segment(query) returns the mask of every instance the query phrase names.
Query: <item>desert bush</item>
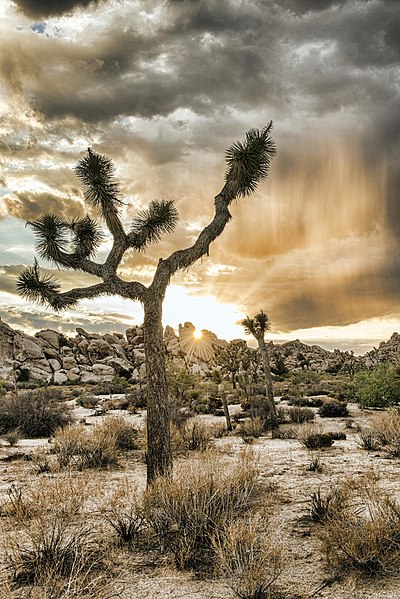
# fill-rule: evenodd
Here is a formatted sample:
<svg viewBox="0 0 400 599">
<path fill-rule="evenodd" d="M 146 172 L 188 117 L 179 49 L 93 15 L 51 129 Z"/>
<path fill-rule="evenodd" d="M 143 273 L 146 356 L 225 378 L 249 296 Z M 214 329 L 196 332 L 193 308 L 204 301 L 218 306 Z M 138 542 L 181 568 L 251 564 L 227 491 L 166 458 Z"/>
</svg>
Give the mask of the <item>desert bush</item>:
<svg viewBox="0 0 400 599">
<path fill-rule="evenodd" d="M 354 389 L 355 399 L 362 408 L 367 407 L 386 407 L 398 403 L 400 399 L 400 379 L 398 370 L 385 364 L 377 365 L 373 370 L 364 371 L 356 373 L 354 380 Z"/>
<path fill-rule="evenodd" d="M 240 599 L 267 599 L 273 596 L 273 587 L 283 568 L 283 549 L 276 532 L 271 530 L 271 523 L 267 523 L 255 515 L 244 518 L 240 518 L 231 523 L 224 531 L 222 536 L 217 538 L 214 544 L 221 572 L 228 580 L 228 584 Z"/>
<path fill-rule="evenodd" d="M 333 399 L 327 399 L 323 403 L 319 408 L 318 413 L 322 418 L 327 417 L 343 417 L 348 416 L 347 402 L 340 402 Z"/>
<path fill-rule="evenodd" d="M 95 395 L 84 394 L 76 398 L 76 404 L 80 406 L 87 409 L 93 409 L 98 406 L 99 400 Z"/>
<path fill-rule="evenodd" d="M 370 451 L 374 451 L 378 450 L 381 446 L 381 442 L 372 429 L 365 428 L 360 430 L 356 438 L 357 444 L 363 449 Z"/>
<path fill-rule="evenodd" d="M 347 490 L 345 486 L 336 486 L 328 488 L 323 491 L 321 485 L 310 495 L 310 504 L 309 513 L 312 521 L 318 523 L 335 516 L 340 512 L 341 508 L 346 500 L 348 495 Z"/>
<path fill-rule="evenodd" d="M 263 420 L 265 426 L 267 426 L 270 419 L 270 415 L 268 405 L 266 399 L 264 395 L 256 395 L 242 401 L 241 404 L 244 415 L 248 416 L 253 419 L 257 418 L 257 417 Z"/>
<path fill-rule="evenodd" d="M 118 460 L 117 441 L 115 431 L 110 431 L 103 425 L 96 425 L 89 431 L 82 425 L 71 424 L 55 432 L 53 440 L 53 450 L 56 456 L 58 463 L 61 468 L 70 467 L 75 467 L 80 470 L 86 468 L 103 468 L 111 466 L 117 466 L 119 462 Z"/>
<path fill-rule="evenodd" d="M 102 433 L 105 437 L 109 436 L 115 440 L 116 449 L 121 450 L 130 450 L 138 448 L 138 430 L 132 424 L 122 417 L 114 416 L 109 416 L 102 423 L 94 427 L 95 432 L 101 437 Z"/>
<path fill-rule="evenodd" d="M 384 412 L 375 415 L 370 424 L 369 429 L 364 430 L 364 434 L 368 432 L 375 440 L 376 445 L 375 449 L 381 447 L 392 456 L 396 457 L 400 457 L 400 407 L 392 407 Z"/>
<path fill-rule="evenodd" d="M 315 418 L 315 413 L 309 408 L 296 407 L 292 407 L 288 412 L 289 419 L 293 423 L 301 424 L 305 422 L 309 422 Z"/>
<path fill-rule="evenodd" d="M 258 438 L 262 435 L 265 429 L 265 422 L 260 416 L 256 416 L 256 417 L 248 419 L 243 420 L 240 424 L 238 430 L 239 433 L 245 441 L 254 440 L 252 439 Z"/>
<path fill-rule="evenodd" d="M 18 444 L 19 440 L 21 440 L 21 432 L 19 428 L 15 428 L 15 429 L 10 430 L 5 433 L 1 435 L 1 439 L 3 440 L 11 446 L 14 446 Z"/>
<path fill-rule="evenodd" d="M 79 586 L 78 579 L 86 581 L 84 586 L 90 585 L 90 577 L 101 567 L 103 555 L 89 528 L 78 517 L 86 497 L 85 487 L 79 483 L 74 483 L 69 479 L 42 482 L 36 488 L 14 491 L 11 501 L 11 509 L 6 519 L 9 529 L 5 545 L 6 558 L 5 565 L 12 582 L 17 586 L 32 585 L 45 588 L 48 597 L 66 597 L 66 587 Z"/>
<path fill-rule="evenodd" d="M 177 468 L 173 479 L 159 478 L 145 492 L 143 502 L 143 515 L 154 531 L 162 549 L 172 550 L 178 569 L 208 570 L 215 560 L 215 548 L 212 541 L 236 517 L 245 513 L 255 501 L 260 489 L 257 483 L 257 471 L 252 455 L 246 451 L 231 470 L 221 460 L 221 455 L 207 454 L 202 458 Z"/>
<path fill-rule="evenodd" d="M 50 391 L 45 389 L 38 389 L 38 390 L 16 395 L 2 397 L 0 400 L 0 431 L 4 434 L 17 428 L 20 430 L 22 436 L 26 438 L 47 437 L 51 435 L 56 429 L 65 425 L 72 420 L 70 409 L 64 403 L 60 402 L 50 394 Z"/>
<path fill-rule="evenodd" d="M 297 407 L 305 407 L 309 408 L 314 407 L 321 407 L 325 400 L 321 397 L 309 397 L 303 396 L 301 397 L 290 397 L 288 400 L 289 405 Z"/>
<path fill-rule="evenodd" d="M 351 482 L 346 486 L 347 496 L 345 501 L 341 501 L 339 510 L 333 512 L 330 517 L 325 519 L 320 534 L 323 550 L 328 563 L 333 569 L 346 572 L 353 570 L 360 571 L 368 575 L 387 574 L 398 572 L 400 565 L 400 505 L 381 490 L 377 488 L 375 482 L 363 481 L 361 485 Z"/>
<path fill-rule="evenodd" d="M 134 488 L 125 480 L 123 484 L 119 484 L 117 488 L 107 502 L 101 509 L 101 514 L 117 535 L 118 541 L 125 544 L 131 544 L 136 541 L 140 533 L 144 527 L 144 520 L 141 511 L 137 490 Z"/>
<path fill-rule="evenodd" d="M 220 428 L 201 421 L 194 418 L 187 421 L 179 427 L 172 425 L 171 429 L 172 435 L 172 445 L 175 452 L 186 451 L 204 451 L 210 447 L 211 441 L 214 436 L 214 431 L 216 431 Z"/>
<path fill-rule="evenodd" d="M 303 423 L 299 428 L 297 437 L 301 444 L 308 449 L 318 449 L 330 447 L 333 443 L 332 437 L 330 433 L 324 433 L 322 427 L 319 426 L 312 423 Z"/>
</svg>

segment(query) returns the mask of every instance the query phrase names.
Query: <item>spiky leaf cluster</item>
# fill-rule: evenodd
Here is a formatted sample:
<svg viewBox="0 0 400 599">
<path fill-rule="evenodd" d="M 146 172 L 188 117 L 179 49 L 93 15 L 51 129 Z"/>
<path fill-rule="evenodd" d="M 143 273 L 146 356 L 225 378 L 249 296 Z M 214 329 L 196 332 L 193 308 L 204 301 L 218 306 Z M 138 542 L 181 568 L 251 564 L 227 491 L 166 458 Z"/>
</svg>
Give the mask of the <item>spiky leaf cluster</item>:
<svg viewBox="0 0 400 599">
<path fill-rule="evenodd" d="M 151 201 L 148 208 L 139 212 L 133 221 L 132 226 L 132 232 L 136 234 L 135 247 L 141 249 L 152 243 L 159 241 L 163 234 L 172 232 L 176 228 L 179 218 L 179 216 L 172 200 Z"/>
<path fill-rule="evenodd" d="M 249 130 L 246 134 L 246 138 L 244 142 L 236 142 L 226 150 L 226 156 L 227 168 L 225 177 L 233 186 L 236 196 L 244 196 L 253 193 L 256 189 L 259 182 L 268 176 L 269 167 L 272 159 L 276 153 L 276 146 L 269 134 L 272 128 L 272 120 L 268 126 L 263 128 L 262 130 L 254 129 Z"/>
<path fill-rule="evenodd" d="M 37 252 L 41 258 L 52 262 L 57 262 L 61 252 L 65 252 L 68 248 L 69 238 L 69 227 L 67 223 L 56 215 L 50 214 L 45 214 L 35 221 L 26 223 L 32 228 L 37 241 L 36 246 Z"/>
<path fill-rule="evenodd" d="M 246 317 L 241 323 L 244 328 L 244 332 L 248 335 L 252 334 L 256 338 L 263 337 L 265 333 L 270 329 L 270 322 L 267 314 L 262 311 L 252 318 Z"/>
<path fill-rule="evenodd" d="M 104 236 L 96 221 L 88 216 L 83 218 L 74 220 L 69 224 L 70 228 L 73 233 L 72 247 L 75 254 L 80 257 L 88 257 L 93 256 L 103 240 Z"/>
<path fill-rule="evenodd" d="M 115 169 L 112 160 L 105 156 L 94 152 L 89 148 L 85 157 L 80 160 L 75 168 L 75 172 L 84 185 L 84 198 L 88 205 L 100 210 L 102 215 L 105 216 L 111 211 L 115 211 L 122 202 L 118 197 L 119 191 L 118 185 L 115 178 Z"/>
<path fill-rule="evenodd" d="M 40 273 L 37 261 L 35 258 L 34 263 L 32 267 L 27 267 L 18 277 L 16 286 L 17 288 L 17 292 L 25 299 L 32 302 L 45 303 L 52 305 L 55 295 L 59 294 L 60 285 L 56 279 L 47 273 Z"/>
</svg>

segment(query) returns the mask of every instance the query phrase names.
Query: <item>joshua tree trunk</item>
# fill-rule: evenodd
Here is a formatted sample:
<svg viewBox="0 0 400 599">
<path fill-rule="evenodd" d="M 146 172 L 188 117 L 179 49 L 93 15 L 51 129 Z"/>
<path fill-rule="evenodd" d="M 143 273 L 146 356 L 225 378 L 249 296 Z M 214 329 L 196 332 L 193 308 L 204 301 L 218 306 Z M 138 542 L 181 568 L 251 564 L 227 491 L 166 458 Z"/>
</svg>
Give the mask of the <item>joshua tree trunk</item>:
<svg viewBox="0 0 400 599">
<path fill-rule="evenodd" d="M 271 419 L 271 426 L 273 431 L 279 428 L 279 426 L 274 399 L 272 381 L 270 365 L 269 360 L 268 350 L 264 340 L 264 336 L 257 338 L 260 353 L 262 358 L 266 390 L 266 397 L 270 413 Z"/>
<path fill-rule="evenodd" d="M 146 361 L 147 385 L 147 484 L 151 484 L 153 480 L 159 476 L 167 476 L 171 474 L 172 468 L 172 454 L 170 436 L 170 420 L 165 363 L 165 348 L 163 338 L 162 315 L 162 305 L 163 297 L 157 297 L 153 294 L 144 304 L 144 342 Z"/>
<path fill-rule="evenodd" d="M 221 385 L 220 394 L 222 404 L 227 426 L 227 431 L 232 431 L 232 427 L 230 415 L 225 391 L 223 388 L 223 385 Z"/>
</svg>

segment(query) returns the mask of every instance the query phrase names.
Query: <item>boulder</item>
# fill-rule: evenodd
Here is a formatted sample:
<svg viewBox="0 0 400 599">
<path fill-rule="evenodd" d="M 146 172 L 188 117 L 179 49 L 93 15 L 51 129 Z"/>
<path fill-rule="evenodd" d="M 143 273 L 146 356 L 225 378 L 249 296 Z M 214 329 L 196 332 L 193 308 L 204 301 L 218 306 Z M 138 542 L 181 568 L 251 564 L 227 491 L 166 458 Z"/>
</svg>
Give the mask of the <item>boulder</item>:
<svg viewBox="0 0 400 599">
<path fill-rule="evenodd" d="M 59 349 L 60 343 L 60 333 L 50 329 L 46 329 L 36 333 L 35 336 L 37 338 L 43 339 L 44 341 L 57 350 Z"/>
<path fill-rule="evenodd" d="M 28 360 L 46 359 L 42 347 L 31 339 L 26 335 L 22 333 L 16 333 L 14 336 L 14 341 L 13 345 L 14 351 L 14 359 L 22 363 Z"/>
</svg>

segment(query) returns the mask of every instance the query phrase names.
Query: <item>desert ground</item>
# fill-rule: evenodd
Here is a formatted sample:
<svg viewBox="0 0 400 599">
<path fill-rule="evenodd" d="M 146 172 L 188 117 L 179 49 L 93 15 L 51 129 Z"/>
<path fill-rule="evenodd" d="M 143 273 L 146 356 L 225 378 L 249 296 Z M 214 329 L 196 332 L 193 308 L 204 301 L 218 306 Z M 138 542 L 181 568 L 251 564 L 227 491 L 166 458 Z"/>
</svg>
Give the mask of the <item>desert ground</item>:
<svg viewBox="0 0 400 599">
<path fill-rule="evenodd" d="M 316 414 L 316 422 L 326 431 L 345 432 L 346 438 L 335 441 L 331 447 L 317 450 L 305 449 L 297 438 L 273 438 L 267 433 L 246 443 L 242 437 L 233 433 L 212 440 L 210 448 L 204 452 L 180 451 L 175 458 L 175 467 L 185 466 L 194 460 L 212 459 L 235 468 L 235 462 L 243 451 L 252 452 L 259 479 L 266 489 L 264 510 L 268 512 L 277 540 L 283 547 L 281 572 L 276 581 L 275 597 L 290 599 L 310 597 L 344 599 L 395 599 L 400 597 L 400 579 L 394 574 L 370 576 L 354 571 L 338 574 L 329 568 L 321 547 L 320 526 L 310 516 L 312 494 L 318 491 L 323 495 L 350 476 L 356 485 L 372 480 L 378 492 L 388 493 L 390 497 L 400 499 L 399 458 L 391 457 L 383 450 L 367 451 L 359 445 L 359 430 L 366 427 L 376 415 L 375 410 L 362 410 L 355 404 L 348 404 L 349 416 L 345 418 L 321 418 Z M 11 539 L 27 524 L 9 513 L 10 496 L 17 491 L 23 498 L 39 487 L 44 495 L 59 481 L 78 489 L 82 496 L 82 512 L 79 517 L 95 532 L 98 543 L 106 548 L 107 561 L 100 583 L 101 592 L 87 589 L 86 597 L 119 597 L 129 599 L 228 599 L 237 597 L 229 580 L 217 571 L 212 574 L 178 570 L 172 554 L 160 547 L 149 534 L 133 543 L 123 545 L 117 542 L 114 531 L 104 517 L 104 509 L 117 489 L 122 486 L 132 489 L 140 496 L 147 482 L 143 448 L 121 452 L 118 466 L 99 469 L 56 469 L 51 471 L 38 467 L 40 457 L 50 452 L 52 443 L 47 439 L 21 439 L 14 447 L 3 443 L 0 449 L 0 494 L 3 565 L 1 597 L 12 599 L 30 597 L 47 599 L 60 596 L 33 584 L 16 585 L 10 582 L 9 555 L 13 552 Z M 145 410 L 130 415 L 124 410 L 111 410 L 104 415 L 94 415 L 96 410 L 79 407 L 73 401 L 75 419 L 86 422 L 87 429 L 116 416 L 124 418 L 141 430 L 145 425 Z M 210 425 L 224 425 L 223 417 L 204 415 L 196 418 Z M 232 413 L 238 412 L 238 406 L 229 406 Z M 297 428 L 285 423 L 280 429 Z"/>
</svg>

